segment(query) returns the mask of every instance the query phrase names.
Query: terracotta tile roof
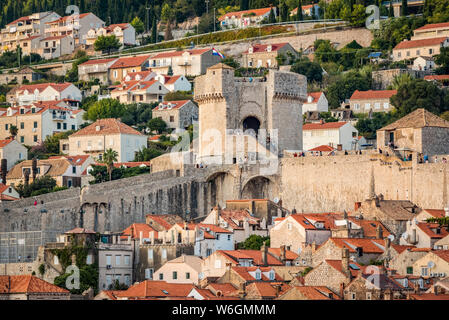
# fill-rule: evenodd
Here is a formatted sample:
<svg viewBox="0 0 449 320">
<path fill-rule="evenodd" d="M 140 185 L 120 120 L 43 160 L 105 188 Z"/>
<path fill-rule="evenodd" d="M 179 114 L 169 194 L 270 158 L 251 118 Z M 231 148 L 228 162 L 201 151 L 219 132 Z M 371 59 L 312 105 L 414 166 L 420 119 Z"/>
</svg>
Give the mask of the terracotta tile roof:
<svg viewBox="0 0 449 320">
<path fill-rule="evenodd" d="M 298 258 L 299 256 L 299 255 L 290 250 L 286 250 L 285 252 L 285 256 L 286 260 L 294 260 Z M 281 253 L 281 249 L 279 248 L 268 248 L 268 253 L 270 253 L 276 256 L 276 257 L 280 257 Z"/>
<path fill-rule="evenodd" d="M 77 166 L 82 166 L 86 160 L 90 158 L 90 155 L 85 155 L 67 156 L 62 155 L 60 156 L 52 156 L 47 159 L 59 159 L 63 158 L 69 160 L 72 165 Z"/>
<path fill-rule="evenodd" d="M 102 64 L 106 64 L 113 61 L 117 60 L 117 58 L 111 58 L 107 59 L 95 59 L 89 60 L 79 65 L 82 66 L 89 65 Z"/>
<path fill-rule="evenodd" d="M 7 24 L 7 26 L 11 25 L 16 24 L 19 22 L 25 21 L 29 21 L 31 20 L 30 16 L 23 16 L 25 17 L 21 17 Z"/>
<path fill-rule="evenodd" d="M 246 219 L 250 225 L 252 225 L 256 226 L 260 224 L 261 219 L 251 215 L 247 210 L 227 210 L 225 209 L 220 211 L 220 218 L 224 220 L 224 221 L 228 223 L 228 228 L 235 230 L 243 230 L 243 225 L 241 228 L 240 224 L 244 225 L 243 224 Z"/>
<path fill-rule="evenodd" d="M 167 76 L 164 84 L 174 84 L 179 78 L 180 80 L 181 75 L 176 75 L 174 76 Z"/>
<path fill-rule="evenodd" d="M 432 29 L 445 28 L 449 28 L 449 22 L 445 22 L 441 23 L 427 24 L 419 28 L 415 29 L 415 31 L 426 30 Z"/>
<path fill-rule="evenodd" d="M 61 22 L 68 21 L 66 20 L 72 21 L 76 19 L 82 19 L 92 13 L 82 13 L 84 14 L 79 14 L 75 15 L 65 16 L 52 21 L 45 23 L 48 24 L 53 24 Z"/>
<path fill-rule="evenodd" d="M 363 273 L 359 275 L 369 283 L 373 284 L 380 289 L 383 290 L 389 289 L 395 291 L 399 291 L 405 289 L 401 284 L 394 279 L 385 274 L 382 273 L 376 276 L 376 280 L 372 277 L 372 273 L 368 274 Z"/>
<path fill-rule="evenodd" d="M 130 27 L 130 24 L 128 23 L 121 23 L 119 24 L 112 24 L 106 27 L 105 29 L 111 31 L 112 31 L 117 27 L 118 27 L 123 30 L 124 30 Z"/>
<path fill-rule="evenodd" d="M 303 11 L 310 9 L 315 5 L 313 4 L 309 4 L 311 5 L 305 5 L 300 8 L 302 8 L 302 12 Z M 291 11 L 289 12 L 292 14 L 296 14 L 298 10 L 298 7 L 295 8 Z"/>
<path fill-rule="evenodd" d="M 312 102 L 307 102 L 309 101 L 304 102 L 304 104 L 313 103 L 317 103 L 319 99 L 324 93 L 322 92 L 312 92 L 308 93 L 308 98 L 309 96 L 313 98 Z"/>
<path fill-rule="evenodd" d="M 204 49 L 197 49 L 181 51 L 175 51 L 165 52 L 157 54 L 150 59 L 153 60 L 163 58 L 169 58 L 174 57 L 181 56 L 186 52 L 187 52 L 191 55 L 200 55 L 212 50 L 211 48 L 208 48 Z"/>
<path fill-rule="evenodd" d="M 391 234 L 385 226 L 379 221 L 371 220 L 357 219 L 354 217 L 348 217 L 348 221 L 349 220 L 353 223 L 361 227 L 363 230 L 364 237 L 375 238 L 377 234 L 377 228 L 380 226 L 382 230 L 382 235 L 384 238 L 389 236 Z"/>
<path fill-rule="evenodd" d="M 391 124 L 379 129 L 379 131 L 392 130 L 403 128 L 415 128 L 432 127 L 436 127 L 449 128 L 449 121 L 447 121 L 430 112 L 423 108 L 419 108 L 407 115 Z"/>
<path fill-rule="evenodd" d="M 244 15 L 250 15 L 254 14 L 254 16 L 261 16 L 266 14 L 270 12 L 271 8 L 271 7 L 267 8 L 264 8 L 248 10 L 233 12 L 226 13 L 226 14 L 219 17 L 218 20 L 221 21 L 225 20 L 227 18 L 232 18 L 233 16 L 236 18 L 240 18 Z M 275 7 L 274 10 L 276 10 Z"/>
<path fill-rule="evenodd" d="M 64 233 L 67 234 L 96 234 L 96 232 L 95 231 L 84 228 L 77 227 Z"/>
<path fill-rule="evenodd" d="M 146 216 L 147 220 L 153 220 L 156 224 L 160 225 L 160 227 L 153 226 L 154 229 L 157 230 L 156 228 L 162 228 L 158 231 L 168 230 L 176 223 L 183 221 L 184 220 L 180 217 L 176 215 L 156 215 L 150 214 Z M 151 221 L 150 222 L 151 225 Z"/>
<path fill-rule="evenodd" d="M 0 140 L 0 148 L 3 148 L 4 147 L 13 141 L 15 140 L 13 139 L 2 139 L 4 140 Z"/>
<path fill-rule="evenodd" d="M 0 275 L 0 294 L 17 293 L 64 293 L 69 294 L 68 290 L 61 288 L 46 281 L 40 279 L 31 275 L 24 275 L 6 276 Z"/>
<path fill-rule="evenodd" d="M 158 298 L 177 297 L 186 297 L 195 286 L 191 284 L 182 284 L 168 283 L 164 281 L 145 280 L 145 281 L 135 284 L 126 290 L 118 293 L 115 295 L 120 298 L 149 298 L 154 297 Z"/>
<path fill-rule="evenodd" d="M 449 235 L 449 234 L 448 230 L 444 227 L 439 227 L 441 226 L 437 223 L 425 223 L 421 222 L 417 224 L 417 227 L 423 231 L 426 235 L 433 239 L 441 239 Z M 436 233 L 438 229 L 440 233 Z"/>
<path fill-rule="evenodd" d="M 141 66 L 151 57 L 148 55 L 143 55 L 145 56 L 127 57 L 120 58 L 110 66 L 110 69 L 125 68 Z"/>
<path fill-rule="evenodd" d="M 294 286 L 293 289 L 298 291 L 309 300 L 340 300 L 340 297 L 339 297 L 329 289 L 327 287 L 323 286 Z M 332 298 L 329 297 L 331 296 Z"/>
<path fill-rule="evenodd" d="M 116 294 L 122 292 L 122 290 L 104 290 L 100 291 L 100 294 L 103 293 L 110 299 L 113 300 L 117 300 Z"/>
<path fill-rule="evenodd" d="M 150 235 L 152 231 L 154 232 L 154 236 L 157 240 L 158 233 L 156 230 L 147 224 L 143 223 L 133 223 L 133 224 L 125 229 L 122 233 L 121 239 L 125 239 L 131 235 L 132 239 L 140 239 L 140 232 L 142 232 L 143 239 L 144 238 L 150 238 Z"/>
<path fill-rule="evenodd" d="M 1 194 L 0 195 L 0 200 L 7 201 L 15 201 L 20 199 L 21 198 L 17 198 L 9 195 Z"/>
<path fill-rule="evenodd" d="M 279 283 L 281 284 L 276 283 L 260 282 L 254 282 L 252 283 L 251 283 L 246 286 L 246 290 L 247 294 L 249 294 L 253 297 L 258 297 L 263 299 L 270 298 L 275 298 L 283 294 L 291 288 L 290 286 L 284 283 Z M 277 292 L 276 286 L 280 286 L 281 291 Z"/>
<path fill-rule="evenodd" d="M 199 273 L 201 272 L 201 268 L 202 258 L 197 256 L 191 255 L 182 254 L 182 255 L 174 259 L 167 262 L 165 262 L 170 264 L 175 263 L 181 263 L 185 264 L 189 266 Z"/>
<path fill-rule="evenodd" d="M 143 134 L 116 119 L 112 118 L 106 119 L 99 119 L 93 123 L 69 136 L 71 137 L 86 136 L 93 135 L 101 135 L 122 134 L 126 134 L 143 136 Z M 100 129 L 97 132 L 97 127 Z"/>
<path fill-rule="evenodd" d="M 431 38 L 425 39 L 413 40 L 403 41 L 396 45 L 394 49 L 393 50 L 403 49 L 414 48 L 430 46 L 440 45 L 449 37 L 439 37 L 437 38 Z"/>
<path fill-rule="evenodd" d="M 46 166 L 50 167 L 45 173 L 41 172 L 43 174 L 53 177 L 62 176 L 60 175 L 64 174 L 71 165 L 71 164 L 65 157 L 60 159 L 52 159 L 38 160 L 37 167 Z M 32 164 L 32 160 L 26 160 L 21 162 L 16 165 L 9 171 L 7 175 L 8 179 L 21 179 L 23 176 L 22 168 L 26 167 L 31 168 Z"/>
<path fill-rule="evenodd" d="M 360 246 L 363 250 L 363 253 L 368 253 L 381 254 L 384 252 L 385 240 L 377 239 L 353 238 L 329 238 L 328 241 L 332 241 L 337 247 L 342 248 L 348 248 L 350 253 L 357 253 L 356 248 Z"/>
<path fill-rule="evenodd" d="M 360 100 L 379 99 L 388 99 L 397 94 L 397 90 L 373 90 L 363 91 L 355 90 L 350 99 L 351 100 Z"/>
<path fill-rule="evenodd" d="M 7 190 L 10 186 L 6 185 L 2 183 L 0 183 L 0 194 Z"/>
<path fill-rule="evenodd" d="M 234 287 L 231 283 L 211 283 L 206 287 L 210 290 L 216 294 L 214 295 L 220 295 L 216 292 L 220 292 L 222 296 L 229 297 L 234 297 L 238 296 L 238 288 Z"/>
<path fill-rule="evenodd" d="M 411 249 L 415 248 L 414 246 L 404 245 L 390 244 L 390 246 L 400 254 L 406 250 L 408 249 L 412 250 Z"/>
<path fill-rule="evenodd" d="M 445 212 L 444 210 L 436 209 L 424 209 L 424 211 L 425 211 L 431 215 L 436 218 L 440 218 L 445 217 Z"/>
<path fill-rule="evenodd" d="M 33 92 L 37 89 L 40 93 L 49 87 L 51 87 L 56 90 L 56 91 L 61 92 L 70 86 L 74 84 L 70 83 L 42 83 L 40 84 L 24 85 L 20 86 L 17 90 L 18 93 L 23 92 L 26 90 L 29 92 Z"/>
<path fill-rule="evenodd" d="M 45 41 L 58 40 L 68 37 L 72 37 L 69 35 L 60 35 L 58 36 L 52 36 L 46 37 L 42 39 L 41 40 L 41 41 Z"/>
<path fill-rule="evenodd" d="M 334 129 L 338 129 L 347 124 L 347 122 L 329 122 L 327 123 L 308 123 L 303 125 L 303 130 L 323 130 Z"/>
<path fill-rule="evenodd" d="M 135 72 L 131 72 L 127 73 L 126 77 L 124 78 L 128 78 L 129 77 L 131 81 L 139 81 L 135 79 L 137 78 L 135 77 L 140 76 L 141 79 L 145 79 L 145 78 L 153 73 L 153 71 L 151 70 L 147 70 L 145 71 Z"/>
<path fill-rule="evenodd" d="M 236 263 L 241 259 L 249 259 L 253 261 L 253 265 L 258 266 L 263 266 L 262 259 L 262 250 L 218 250 L 218 252 L 226 256 L 231 258 Z M 280 266 L 284 264 L 281 261 L 269 254 L 267 254 L 267 264 L 270 266 Z"/>
<path fill-rule="evenodd" d="M 257 280 L 249 273 L 256 271 L 258 268 L 262 273 L 260 282 L 261 281 L 271 282 L 274 280 L 271 280 L 267 277 L 266 277 L 264 273 L 269 272 L 274 269 L 270 267 L 250 267 L 232 266 L 231 269 L 233 271 L 240 276 L 243 280 L 248 281 L 252 281 Z M 276 273 L 275 272 L 275 277 L 274 281 L 283 281 L 285 280 L 281 277 Z"/>
<path fill-rule="evenodd" d="M 429 76 L 424 76 L 424 80 L 435 80 L 439 81 L 444 80 L 449 80 L 449 75 L 427 75 Z"/>
<path fill-rule="evenodd" d="M 267 52 L 267 48 L 271 45 L 271 51 L 274 52 L 275 52 L 283 47 L 289 43 L 286 42 L 284 43 L 264 44 L 255 44 L 250 47 L 253 48 L 253 53 Z M 249 49 L 242 53 L 245 54 L 250 54 Z"/>
<path fill-rule="evenodd" d="M 449 263 L 449 250 L 436 250 L 431 252 L 433 253 L 445 261 Z"/>
<path fill-rule="evenodd" d="M 309 150 L 307 151 L 316 151 L 320 152 L 318 151 L 325 152 L 331 152 L 335 150 L 336 150 L 336 149 L 330 146 L 326 145 L 323 145 L 316 147 Z"/>
<path fill-rule="evenodd" d="M 162 111 L 176 109 L 179 109 L 189 102 L 191 101 L 189 100 L 182 100 L 178 101 L 167 101 L 161 102 L 158 106 L 153 109 L 156 111 Z M 171 108 L 169 109 L 166 107 L 171 104 Z M 161 109 L 161 106 L 165 107 Z"/>
</svg>

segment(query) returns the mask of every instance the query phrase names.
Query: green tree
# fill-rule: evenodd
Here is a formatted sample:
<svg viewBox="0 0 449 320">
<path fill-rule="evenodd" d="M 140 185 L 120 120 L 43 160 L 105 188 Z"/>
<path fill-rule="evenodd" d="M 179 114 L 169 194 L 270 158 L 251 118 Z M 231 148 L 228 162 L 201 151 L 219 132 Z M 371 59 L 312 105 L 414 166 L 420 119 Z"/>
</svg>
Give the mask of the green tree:
<svg viewBox="0 0 449 320">
<path fill-rule="evenodd" d="M 429 1 L 428 10 L 428 22 L 431 23 L 436 23 L 445 22 L 449 21 L 449 2 L 446 0 L 431 0 L 433 1 Z"/>
<path fill-rule="evenodd" d="M 218 30 L 218 26 L 217 21 L 214 21 L 214 17 L 213 13 L 209 13 L 209 14 L 206 13 L 201 16 L 198 26 L 198 33 L 202 34 L 204 33 L 208 33 L 214 31 L 214 23 L 215 25 L 215 30 Z"/>
<path fill-rule="evenodd" d="M 288 20 L 289 14 L 289 10 L 287 5 L 285 1 L 285 0 L 280 4 L 279 11 L 280 9 L 280 21 L 285 22 L 289 21 Z"/>
<path fill-rule="evenodd" d="M 436 74 L 449 74 L 449 47 L 443 47 L 441 48 L 440 49 L 440 53 L 434 57 L 435 59 L 435 63 L 440 66 L 436 69 Z"/>
<path fill-rule="evenodd" d="M 140 18 L 139 17 L 135 17 L 132 21 L 131 24 L 134 28 L 137 34 L 140 34 L 144 32 L 145 28 L 144 24 Z"/>
<path fill-rule="evenodd" d="M 136 153 L 134 161 L 140 161 L 138 162 L 145 161 L 149 161 L 163 154 L 163 153 L 160 149 L 150 146 L 151 147 L 141 149 L 137 152 Z"/>
<path fill-rule="evenodd" d="M 264 237 L 257 235 L 252 234 L 245 241 L 237 244 L 238 248 L 238 249 L 251 250 L 260 250 L 263 244 L 265 243 L 265 245 L 269 246 L 270 237 Z"/>
<path fill-rule="evenodd" d="M 276 22 L 276 18 L 275 14 L 273 10 L 273 8 L 271 8 L 270 11 L 268 21 L 269 24 L 274 23 Z"/>
<path fill-rule="evenodd" d="M 308 81 L 311 82 L 321 82 L 323 77 L 323 75 L 322 77 L 323 71 L 319 63 L 313 62 L 306 60 L 300 60 L 300 61 L 292 65 L 291 70 L 293 72 L 304 75 L 306 76 Z"/>
<path fill-rule="evenodd" d="M 407 16 L 408 14 L 408 0 L 402 0 L 401 9 L 401 16 Z"/>
<path fill-rule="evenodd" d="M 73 130 L 69 130 L 71 131 L 62 132 L 47 136 L 44 141 L 44 145 L 48 153 L 59 154 L 60 152 L 60 145 L 59 143 L 61 139 L 67 139 L 69 135 L 73 134 L 75 131 Z"/>
<path fill-rule="evenodd" d="M 356 27 L 360 27 L 365 25 L 366 18 L 367 16 L 365 11 L 365 7 L 363 5 L 357 4 L 359 5 L 354 5 L 351 15 L 351 25 Z"/>
<path fill-rule="evenodd" d="M 12 138 L 15 139 L 15 137 L 16 137 L 18 133 L 18 129 L 17 126 L 13 125 L 10 125 L 9 129 L 9 133 Z"/>
<path fill-rule="evenodd" d="M 228 56 L 229 57 L 225 57 L 225 59 L 221 60 L 222 63 L 227 65 L 235 69 L 236 69 L 240 68 L 240 64 L 232 57 Z"/>
<path fill-rule="evenodd" d="M 317 62 L 323 62 L 338 61 L 339 57 L 340 56 L 338 51 L 332 46 L 330 40 L 325 40 L 319 39 L 314 42 L 315 52 L 315 58 Z"/>
<path fill-rule="evenodd" d="M 174 17 L 174 13 L 172 8 L 171 7 L 168 3 L 164 3 L 161 13 L 161 20 L 166 23 L 171 23 Z"/>
<path fill-rule="evenodd" d="M 395 17 L 394 16 L 394 10 L 392 5 L 392 1 L 390 1 L 389 9 L 388 13 L 388 17 L 391 18 Z"/>
<path fill-rule="evenodd" d="M 297 21 L 303 21 L 304 17 L 303 18 L 302 7 L 302 0 L 298 0 L 298 4 L 296 18 Z M 313 8 L 312 9 L 313 11 Z"/>
<path fill-rule="evenodd" d="M 402 86 L 409 83 L 413 81 L 414 78 L 408 73 L 404 73 L 394 77 L 391 85 L 392 89 L 397 90 Z"/>
<path fill-rule="evenodd" d="M 112 179 L 112 171 L 114 167 L 114 163 L 118 161 L 118 152 L 110 148 L 103 153 L 103 158 L 102 162 L 105 164 L 106 164 L 109 177 L 109 181 L 113 180 Z"/>
<path fill-rule="evenodd" d="M 364 91 L 371 89 L 371 76 L 364 76 L 357 72 L 353 71 L 350 71 L 343 75 L 339 77 L 333 82 L 328 86 L 326 95 L 328 99 L 331 108 L 336 108 L 340 107 L 340 103 L 350 98 L 355 90 L 359 90 Z"/>
<path fill-rule="evenodd" d="M 447 111 L 443 112 L 440 116 L 441 118 L 447 121 L 449 121 L 449 111 Z"/>
<path fill-rule="evenodd" d="M 404 116 L 419 108 L 423 108 L 435 114 L 439 114 L 449 110 L 449 105 L 445 104 L 445 96 L 444 91 L 438 88 L 434 83 L 420 79 L 416 79 L 400 86 L 397 90 L 397 94 L 390 98 L 390 102 L 394 105 L 397 116 L 399 118 Z"/>
<path fill-rule="evenodd" d="M 175 91 L 167 93 L 164 97 L 164 101 L 174 101 L 187 100 L 191 100 L 193 99 L 193 95 L 189 92 L 185 91 Z"/>
<path fill-rule="evenodd" d="M 124 113 L 125 107 L 118 100 L 114 99 L 102 99 L 102 100 L 95 102 L 88 110 L 84 115 L 86 121 L 87 120 L 96 121 L 97 119 L 110 118 L 120 118 Z"/>
<path fill-rule="evenodd" d="M 21 183 L 16 186 L 16 189 L 20 195 L 22 197 L 26 198 L 32 196 L 36 196 L 42 194 L 48 193 L 59 190 L 61 188 L 57 188 L 56 180 L 49 176 L 45 175 L 33 179 L 32 183 L 25 185 Z"/>
<path fill-rule="evenodd" d="M 158 118 L 154 118 L 150 120 L 147 125 L 149 129 L 153 131 L 158 131 L 156 132 L 161 133 L 166 130 L 167 126 L 167 124 L 162 119 Z"/>
<path fill-rule="evenodd" d="M 158 40 L 157 35 L 157 22 L 155 14 L 153 17 L 151 33 L 151 42 L 153 43 L 157 43 Z"/>
<path fill-rule="evenodd" d="M 94 47 L 95 51 L 107 51 L 109 55 L 110 54 L 112 50 L 121 48 L 121 44 L 119 40 L 115 35 L 110 35 L 112 36 L 99 36 L 95 42 L 94 43 Z"/>
</svg>

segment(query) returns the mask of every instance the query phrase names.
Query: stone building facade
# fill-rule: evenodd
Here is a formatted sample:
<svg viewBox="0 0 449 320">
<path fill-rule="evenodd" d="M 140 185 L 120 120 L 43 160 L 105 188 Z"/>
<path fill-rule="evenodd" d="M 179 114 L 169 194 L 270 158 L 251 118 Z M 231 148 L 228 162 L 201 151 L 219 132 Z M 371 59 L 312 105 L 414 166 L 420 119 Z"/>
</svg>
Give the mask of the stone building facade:
<svg viewBox="0 0 449 320">
<path fill-rule="evenodd" d="M 194 99 L 199 103 L 199 145 L 198 158 L 204 161 L 216 161 L 223 164 L 223 159 L 229 151 L 229 145 L 234 135 L 226 131 L 230 129 L 245 131 L 251 129 L 258 135 L 260 129 L 265 129 L 270 140 L 279 153 L 285 150 L 302 150 L 302 114 L 301 107 L 307 96 L 306 77 L 294 73 L 270 70 L 266 78 L 245 79 L 235 77 L 233 68 L 223 64 L 218 64 L 207 69 L 206 75 L 195 78 L 195 94 Z M 273 130 L 277 130 L 277 142 L 274 136 Z M 209 143 L 212 137 L 214 142 Z"/>
</svg>

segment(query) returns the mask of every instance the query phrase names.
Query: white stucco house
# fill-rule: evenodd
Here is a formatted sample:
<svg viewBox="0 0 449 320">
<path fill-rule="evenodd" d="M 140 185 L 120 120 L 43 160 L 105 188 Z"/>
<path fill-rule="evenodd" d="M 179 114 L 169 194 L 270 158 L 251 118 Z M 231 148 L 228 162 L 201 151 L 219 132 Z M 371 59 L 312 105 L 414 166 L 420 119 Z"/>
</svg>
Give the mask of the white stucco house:
<svg viewBox="0 0 449 320">
<path fill-rule="evenodd" d="M 26 160 L 28 155 L 28 149 L 16 140 L 14 139 L 5 139 L 0 141 L 0 159 L 7 159 L 7 170 L 9 170 L 13 167 L 16 162 L 22 160 Z"/>
<path fill-rule="evenodd" d="M 338 149 L 340 144 L 342 150 L 354 150 L 356 147 L 358 139 L 358 131 L 350 122 L 331 122 L 325 123 L 322 121 L 319 123 L 308 123 L 303 125 L 303 150 L 309 150 L 322 145 L 328 145 Z"/>
<path fill-rule="evenodd" d="M 204 258 L 207 257 L 217 250 L 234 250 L 234 246 L 233 233 L 230 231 L 212 224 L 198 224 L 196 228 L 196 233 L 194 249 L 194 255 L 199 256 Z"/>
<path fill-rule="evenodd" d="M 304 114 L 308 111 L 328 112 L 328 101 L 324 93 L 325 92 L 310 92 L 312 93 L 308 93 L 306 102 L 303 104 L 302 109 L 302 113 Z"/>
<path fill-rule="evenodd" d="M 29 105 L 34 102 L 41 101 L 49 101 L 64 100 L 64 99 L 80 101 L 82 100 L 82 93 L 74 84 L 70 83 L 41 83 L 43 84 L 24 85 L 18 88 L 15 92 L 14 98 L 7 102 L 14 104 L 23 105 Z"/>
<path fill-rule="evenodd" d="M 435 69 L 436 65 L 434 60 L 433 57 L 421 56 L 419 57 L 418 57 L 414 60 L 412 69 L 418 71 L 429 71 Z"/>
<path fill-rule="evenodd" d="M 170 76 L 162 74 L 158 74 L 155 78 L 167 88 L 170 92 L 179 91 L 190 91 L 192 90 L 192 86 L 191 84 L 184 75 L 178 75 Z"/>
</svg>

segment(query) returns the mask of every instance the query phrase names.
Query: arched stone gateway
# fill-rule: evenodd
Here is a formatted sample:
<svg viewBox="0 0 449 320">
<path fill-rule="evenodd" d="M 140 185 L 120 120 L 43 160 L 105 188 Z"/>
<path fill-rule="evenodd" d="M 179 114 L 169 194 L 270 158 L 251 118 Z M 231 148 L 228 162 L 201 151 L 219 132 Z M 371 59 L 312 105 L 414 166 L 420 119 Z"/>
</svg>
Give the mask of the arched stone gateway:
<svg viewBox="0 0 449 320">
<path fill-rule="evenodd" d="M 223 207 L 226 203 L 226 200 L 233 197 L 234 194 L 235 178 L 230 172 L 219 171 L 214 173 L 207 178 L 207 192 L 204 199 L 207 204 L 206 206 L 214 206 L 218 204 Z"/>
<path fill-rule="evenodd" d="M 274 198 L 279 197 L 279 193 L 280 191 L 278 183 L 272 178 L 264 176 L 256 176 L 247 180 L 243 185 L 241 196 L 242 199 L 268 199 L 273 200 Z"/>
<path fill-rule="evenodd" d="M 260 121 L 256 117 L 250 116 L 244 119 L 242 123 L 243 125 L 243 132 L 252 131 L 257 135 L 259 131 L 261 125 Z"/>
</svg>

